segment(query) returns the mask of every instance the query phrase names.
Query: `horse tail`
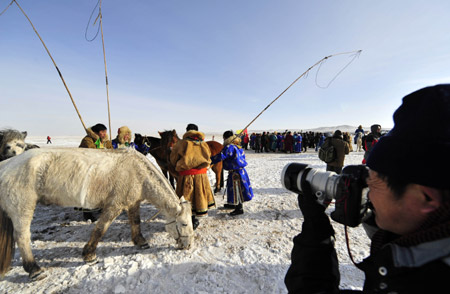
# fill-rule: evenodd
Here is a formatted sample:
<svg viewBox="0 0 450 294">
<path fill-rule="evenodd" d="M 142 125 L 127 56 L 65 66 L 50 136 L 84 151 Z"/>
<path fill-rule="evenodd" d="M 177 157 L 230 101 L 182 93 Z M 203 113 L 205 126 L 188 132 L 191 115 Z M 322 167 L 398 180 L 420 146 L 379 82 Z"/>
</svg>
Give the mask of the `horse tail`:
<svg viewBox="0 0 450 294">
<path fill-rule="evenodd" d="M 0 274 L 2 278 L 9 269 L 12 260 L 14 255 L 15 245 L 13 234 L 14 229 L 13 224 L 11 220 L 4 211 L 0 207 Z"/>
</svg>

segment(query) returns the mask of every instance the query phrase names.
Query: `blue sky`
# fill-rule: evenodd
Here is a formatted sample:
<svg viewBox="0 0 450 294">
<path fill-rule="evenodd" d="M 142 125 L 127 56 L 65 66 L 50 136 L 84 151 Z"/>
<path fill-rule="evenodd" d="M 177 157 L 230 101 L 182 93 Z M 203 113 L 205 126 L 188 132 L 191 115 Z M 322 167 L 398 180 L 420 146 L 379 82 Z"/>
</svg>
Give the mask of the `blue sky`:
<svg viewBox="0 0 450 294">
<path fill-rule="evenodd" d="M 260 0 L 198 1 L 130 1 L 102 0 L 103 24 L 108 71 L 113 137 L 118 127 L 128 125 L 134 132 L 155 135 L 158 130 L 175 129 L 181 134 L 188 123 L 196 123 L 205 132 L 222 132 L 227 129 L 240 129 L 246 125 L 293 81 L 321 58 L 335 53 L 362 50 L 361 54 L 326 90 L 316 86 L 316 69 L 295 85 L 264 113 L 249 129 L 302 129 L 348 124 L 369 126 L 376 122 L 385 127 L 393 127 L 392 114 L 406 94 L 423 87 L 450 81 L 450 17 L 450 1 L 374 1 L 326 0 L 308 1 L 292 0 L 264 1 Z M 0 128 L 9 127 L 28 131 L 29 135 L 83 135 L 84 131 L 67 93 L 47 53 L 18 7 L 14 3 L 0 18 Z M 108 124 L 104 70 L 101 36 L 89 43 L 85 38 L 85 30 L 91 13 L 97 1 L 18 0 L 45 42 L 63 75 L 87 126 L 100 122 Z M 318 85 L 325 85 L 352 57 L 339 56 L 325 61 L 317 75 Z M 9 4 L 9 0 L 0 0 L 0 11 Z M 88 33 L 91 38 L 96 33 L 96 27 L 90 26 Z"/>
</svg>

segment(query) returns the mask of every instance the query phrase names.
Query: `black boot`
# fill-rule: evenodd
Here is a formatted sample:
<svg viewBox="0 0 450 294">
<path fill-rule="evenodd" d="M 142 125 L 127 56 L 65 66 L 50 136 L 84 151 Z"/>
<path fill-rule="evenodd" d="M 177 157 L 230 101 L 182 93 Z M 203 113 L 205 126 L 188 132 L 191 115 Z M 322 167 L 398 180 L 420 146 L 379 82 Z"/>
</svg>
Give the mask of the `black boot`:
<svg viewBox="0 0 450 294">
<path fill-rule="evenodd" d="M 194 216 L 192 216 L 192 218 L 193 230 L 197 230 L 195 229 L 199 226 L 199 222 L 198 219 Z"/>
<path fill-rule="evenodd" d="M 224 206 L 225 209 L 235 209 L 236 207 L 236 205 L 225 203 Z"/>
<path fill-rule="evenodd" d="M 233 211 L 228 215 L 233 216 L 242 215 L 244 212 L 242 203 L 241 203 L 237 205 L 234 211 Z"/>
</svg>

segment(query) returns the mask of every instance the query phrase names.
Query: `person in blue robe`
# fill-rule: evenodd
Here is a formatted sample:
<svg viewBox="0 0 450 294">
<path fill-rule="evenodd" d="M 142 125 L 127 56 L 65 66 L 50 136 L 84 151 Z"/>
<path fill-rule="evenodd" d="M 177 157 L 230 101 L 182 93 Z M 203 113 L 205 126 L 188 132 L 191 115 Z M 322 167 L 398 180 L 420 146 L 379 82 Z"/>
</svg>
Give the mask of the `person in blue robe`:
<svg viewBox="0 0 450 294">
<path fill-rule="evenodd" d="M 230 130 L 223 133 L 224 142 L 222 151 L 216 155 L 211 157 L 211 164 L 214 164 L 223 161 L 223 168 L 228 171 L 227 186 L 227 203 L 223 206 L 228 209 L 235 209 L 229 214 L 232 216 L 239 215 L 244 213 L 243 207 L 243 203 L 252 199 L 254 197 L 249 177 L 245 168 L 247 164 L 245 157 L 244 151 L 240 146 L 240 138 L 234 135 L 233 131 Z"/>
<path fill-rule="evenodd" d="M 302 149 L 302 137 L 300 133 L 298 133 L 296 139 L 295 138 L 295 143 L 294 152 L 296 153 L 300 153 Z"/>
</svg>

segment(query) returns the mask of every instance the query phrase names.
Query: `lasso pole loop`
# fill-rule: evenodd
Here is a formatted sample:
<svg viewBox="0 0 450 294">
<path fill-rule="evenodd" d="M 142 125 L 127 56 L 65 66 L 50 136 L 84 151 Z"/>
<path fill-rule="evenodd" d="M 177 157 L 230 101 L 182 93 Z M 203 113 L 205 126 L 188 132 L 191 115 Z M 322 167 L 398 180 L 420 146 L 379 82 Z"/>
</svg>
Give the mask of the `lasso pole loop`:
<svg viewBox="0 0 450 294">
<path fill-rule="evenodd" d="M 260 116 L 276 101 L 290 88 L 301 78 L 307 74 L 315 67 L 319 64 L 320 64 L 324 61 L 332 57 L 340 55 L 350 54 L 354 53 L 354 54 L 358 55 L 363 51 L 361 50 L 357 50 L 355 51 L 338 53 L 327 56 L 323 58 L 310 67 L 296 79 L 283 91 L 258 114 L 252 121 L 245 126 L 246 127 L 241 130 L 245 130 Z M 343 71 L 341 70 L 338 74 L 339 74 Z M 234 137 L 237 137 L 236 133 Z M 344 68 L 345 69 L 348 65 Z"/>
<path fill-rule="evenodd" d="M 105 74 L 106 89 L 107 99 L 108 116 L 109 128 L 109 132 L 110 138 L 112 141 L 111 126 L 111 117 L 110 110 L 109 91 L 108 78 L 107 71 L 107 67 L 105 49 L 104 39 L 102 21 L 102 11 L 101 13 L 102 0 L 100 0 L 99 3 L 99 9 L 100 27 L 102 39 L 103 55 L 104 58 Z"/>
<path fill-rule="evenodd" d="M 10 6 L 14 3 L 14 0 L 12 0 L 9 4 L 0 14 L 0 16 L 7 11 Z"/>
<path fill-rule="evenodd" d="M 39 34 L 31 21 L 27 15 L 21 7 L 16 0 L 12 0 L 18 7 L 27 19 L 32 27 L 34 31 L 39 38 L 44 47 L 52 61 L 67 91 L 69 95 L 73 105 L 86 132 L 87 129 L 81 116 L 74 100 L 62 75 L 62 74 L 53 58 L 43 40 Z"/>
</svg>

